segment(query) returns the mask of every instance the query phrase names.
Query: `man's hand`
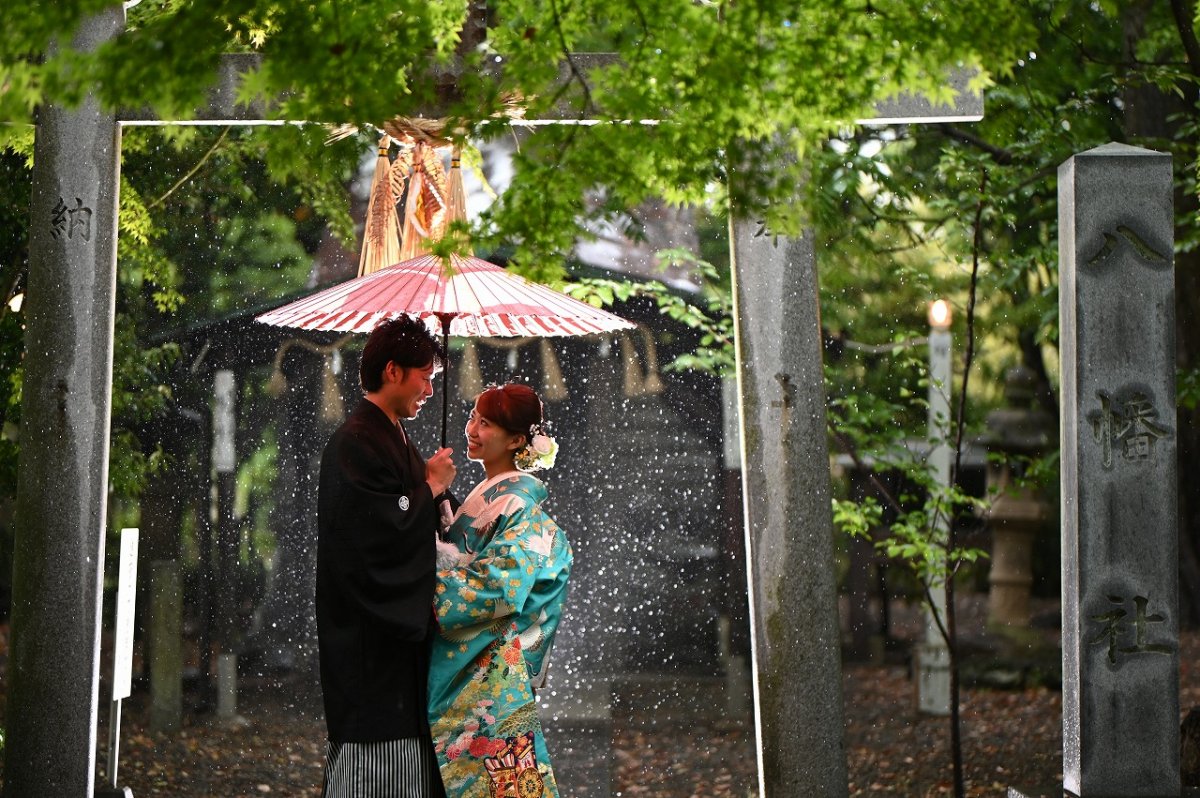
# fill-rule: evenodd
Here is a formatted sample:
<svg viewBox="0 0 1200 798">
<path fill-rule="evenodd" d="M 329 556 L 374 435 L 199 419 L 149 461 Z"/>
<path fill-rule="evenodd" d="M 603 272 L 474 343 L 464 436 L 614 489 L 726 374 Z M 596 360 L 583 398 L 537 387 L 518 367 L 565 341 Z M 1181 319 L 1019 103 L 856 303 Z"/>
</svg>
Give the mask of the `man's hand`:
<svg viewBox="0 0 1200 798">
<path fill-rule="evenodd" d="M 426 481 L 430 486 L 433 496 L 436 497 L 448 490 L 456 475 L 456 468 L 451 459 L 452 449 L 448 448 L 441 448 L 426 463 Z"/>
</svg>

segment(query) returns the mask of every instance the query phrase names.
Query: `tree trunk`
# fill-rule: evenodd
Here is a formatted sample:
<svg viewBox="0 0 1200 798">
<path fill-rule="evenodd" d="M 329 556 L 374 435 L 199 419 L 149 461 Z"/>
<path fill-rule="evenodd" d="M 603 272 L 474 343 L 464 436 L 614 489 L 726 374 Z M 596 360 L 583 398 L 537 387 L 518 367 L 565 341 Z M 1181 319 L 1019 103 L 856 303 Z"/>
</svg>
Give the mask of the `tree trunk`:
<svg viewBox="0 0 1200 798">
<path fill-rule="evenodd" d="M 1200 624 L 1200 486 L 1193 476 L 1200 472 L 1200 409 L 1178 408 L 1176 421 L 1179 467 L 1180 625 Z M 1123 126 L 1128 142 L 1172 153 L 1176 175 L 1192 168 L 1197 156 L 1190 141 L 1179 135 L 1180 120 L 1196 115 L 1195 105 L 1181 102 L 1176 95 L 1164 92 L 1153 85 L 1132 81 L 1127 83 L 1122 96 L 1125 107 Z M 1182 370 L 1200 368 L 1200 328 L 1192 322 L 1200 316 L 1200 251 L 1175 252 L 1175 294 L 1177 363 Z M 1124 12 L 1124 62 L 1134 63 L 1136 47 L 1143 37 L 1146 17 L 1154 11 L 1155 3 L 1141 0 L 1127 6 Z M 1183 189 L 1189 182 L 1176 179 L 1175 219 L 1195 219 L 1200 205 L 1194 192 Z M 1186 52 L 1188 40 L 1195 40 L 1190 17 L 1186 13 L 1180 32 Z M 1193 75 L 1200 75 L 1200 63 L 1188 63 Z"/>
</svg>

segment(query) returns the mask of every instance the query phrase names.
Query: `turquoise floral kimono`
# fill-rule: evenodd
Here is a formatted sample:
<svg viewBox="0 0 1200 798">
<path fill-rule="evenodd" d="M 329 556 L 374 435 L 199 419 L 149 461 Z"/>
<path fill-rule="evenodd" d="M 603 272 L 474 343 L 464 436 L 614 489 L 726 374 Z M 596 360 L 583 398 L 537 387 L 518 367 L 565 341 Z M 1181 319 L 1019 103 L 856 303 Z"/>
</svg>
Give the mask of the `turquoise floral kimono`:
<svg viewBox="0 0 1200 798">
<path fill-rule="evenodd" d="M 435 748 L 448 798 L 557 798 L 558 794 L 537 713 L 533 690 L 544 682 L 549 652 L 562 612 L 573 553 L 564 534 L 541 507 L 548 494 L 542 482 L 529 474 L 510 472 L 485 481 L 474 489 L 457 512 L 446 536 L 461 551 L 458 568 L 439 571 L 434 606 L 440 632 L 434 638 L 429 682 L 430 720 Z"/>
</svg>

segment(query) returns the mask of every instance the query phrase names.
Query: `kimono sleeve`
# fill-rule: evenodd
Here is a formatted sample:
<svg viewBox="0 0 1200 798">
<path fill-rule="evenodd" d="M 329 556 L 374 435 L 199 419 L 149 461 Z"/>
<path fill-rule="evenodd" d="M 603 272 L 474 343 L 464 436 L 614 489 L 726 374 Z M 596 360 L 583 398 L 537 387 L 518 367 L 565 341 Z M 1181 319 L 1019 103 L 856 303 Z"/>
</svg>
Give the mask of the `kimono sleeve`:
<svg viewBox="0 0 1200 798">
<path fill-rule="evenodd" d="M 435 609 L 435 614 L 444 634 L 453 639 L 454 632 L 505 618 L 516 618 L 530 597 L 536 578 L 535 561 L 523 544 L 531 526 L 527 511 L 521 510 L 513 515 L 497 519 L 496 531 L 489 542 L 469 564 L 453 569 L 439 571 Z"/>
</svg>

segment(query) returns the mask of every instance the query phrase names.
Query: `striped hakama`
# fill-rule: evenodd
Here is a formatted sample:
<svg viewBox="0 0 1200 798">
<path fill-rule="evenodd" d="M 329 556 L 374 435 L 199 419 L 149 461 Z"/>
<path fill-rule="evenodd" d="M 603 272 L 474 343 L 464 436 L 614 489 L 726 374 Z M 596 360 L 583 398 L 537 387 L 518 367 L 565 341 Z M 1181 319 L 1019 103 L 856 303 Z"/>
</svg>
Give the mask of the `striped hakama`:
<svg viewBox="0 0 1200 798">
<path fill-rule="evenodd" d="M 430 738 L 423 737 L 368 743 L 327 743 L 326 760 L 322 798 L 441 798 L 444 794 Z"/>
</svg>

